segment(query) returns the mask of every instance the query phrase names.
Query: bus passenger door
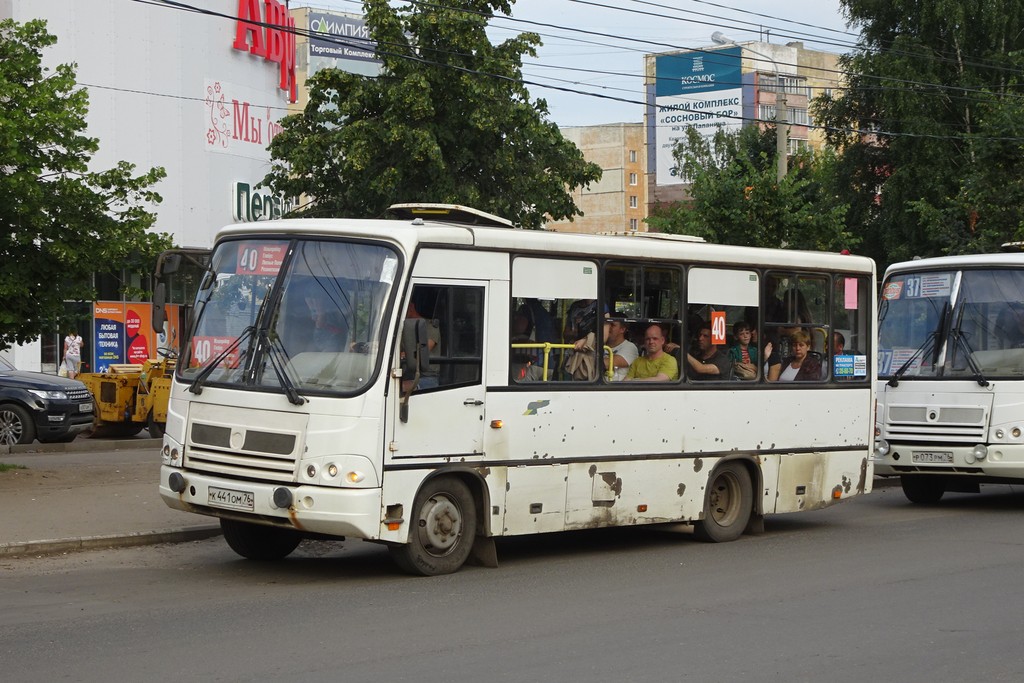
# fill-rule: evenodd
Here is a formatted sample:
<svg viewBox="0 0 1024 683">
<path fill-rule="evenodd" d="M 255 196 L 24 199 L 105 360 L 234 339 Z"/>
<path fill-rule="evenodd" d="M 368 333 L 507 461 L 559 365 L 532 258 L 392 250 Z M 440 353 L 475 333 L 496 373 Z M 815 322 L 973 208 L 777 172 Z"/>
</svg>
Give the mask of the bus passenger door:
<svg viewBox="0 0 1024 683">
<path fill-rule="evenodd" d="M 392 364 L 392 374 L 401 367 L 402 379 L 393 379 L 389 400 L 391 433 L 389 448 L 391 457 L 396 460 L 444 456 L 455 459 L 479 456 L 483 452 L 484 370 L 485 305 L 488 283 L 484 281 L 414 278 Z M 415 355 L 419 348 L 419 364 Z"/>
</svg>

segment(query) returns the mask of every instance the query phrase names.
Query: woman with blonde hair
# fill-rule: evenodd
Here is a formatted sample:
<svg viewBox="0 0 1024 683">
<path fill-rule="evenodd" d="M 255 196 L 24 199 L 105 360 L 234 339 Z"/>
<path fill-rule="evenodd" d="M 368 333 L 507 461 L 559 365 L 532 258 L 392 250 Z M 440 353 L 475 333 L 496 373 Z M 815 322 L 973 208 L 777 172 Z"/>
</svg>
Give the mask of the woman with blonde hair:
<svg viewBox="0 0 1024 683">
<path fill-rule="evenodd" d="M 793 355 L 786 359 L 779 377 L 779 381 L 794 381 L 821 380 L 821 362 L 819 358 L 810 354 L 811 342 L 810 334 L 805 329 L 798 329 L 790 334 L 791 350 Z"/>
</svg>

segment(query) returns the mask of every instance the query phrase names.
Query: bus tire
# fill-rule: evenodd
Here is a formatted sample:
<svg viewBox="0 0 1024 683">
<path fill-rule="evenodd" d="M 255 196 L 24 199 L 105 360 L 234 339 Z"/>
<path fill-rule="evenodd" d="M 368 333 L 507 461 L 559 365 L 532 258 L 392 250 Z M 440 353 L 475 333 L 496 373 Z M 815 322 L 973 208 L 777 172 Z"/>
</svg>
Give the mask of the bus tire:
<svg viewBox="0 0 1024 683">
<path fill-rule="evenodd" d="M 916 504 L 935 504 L 942 498 L 946 489 L 945 479 L 940 476 L 916 475 L 901 475 L 901 486 L 907 499 Z"/>
<path fill-rule="evenodd" d="M 752 485 L 748 471 L 740 462 L 727 462 L 717 469 L 711 478 L 705 501 L 703 519 L 694 523 L 695 537 L 704 542 L 726 542 L 736 540 L 743 532 L 751 517 L 753 505 Z"/>
<path fill-rule="evenodd" d="M 292 530 L 243 522 L 222 518 L 220 522 L 223 535 L 229 547 L 239 555 L 247 559 L 261 561 L 269 561 L 282 559 L 290 554 L 298 546 L 302 539 L 300 534 Z"/>
<path fill-rule="evenodd" d="M 477 528 L 475 500 L 468 486 L 457 477 L 443 476 L 428 480 L 417 494 L 413 505 L 408 543 L 389 545 L 389 550 L 394 560 L 402 570 L 412 574 L 431 576 L 453 573 L 463 566 L 471 551 Z"/>
</svg>

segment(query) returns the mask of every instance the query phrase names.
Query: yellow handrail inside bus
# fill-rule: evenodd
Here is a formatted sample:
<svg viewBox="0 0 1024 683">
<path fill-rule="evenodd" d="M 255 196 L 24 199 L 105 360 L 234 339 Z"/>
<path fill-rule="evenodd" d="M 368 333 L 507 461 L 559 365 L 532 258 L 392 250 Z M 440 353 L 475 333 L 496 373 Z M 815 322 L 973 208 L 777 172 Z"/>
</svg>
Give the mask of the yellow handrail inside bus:
<svg viewBox="0 0 1024 683">
<path fill-rule="evenodd" d="M 543 377 L 542 381 L 548 381 L 548 364 L 549 352 L 553 349 L 567 349 L 571 350 L 575 348 L 574 344 L 560 344 L 548 342 L 536 342 L 532 343 L 511 343 L 511 349 L 543 349 Z M 606 374 L 610 382 L 614 375 L 613 350 L 606 345 L 602 347 L 608 359 Z"/>
</svg>

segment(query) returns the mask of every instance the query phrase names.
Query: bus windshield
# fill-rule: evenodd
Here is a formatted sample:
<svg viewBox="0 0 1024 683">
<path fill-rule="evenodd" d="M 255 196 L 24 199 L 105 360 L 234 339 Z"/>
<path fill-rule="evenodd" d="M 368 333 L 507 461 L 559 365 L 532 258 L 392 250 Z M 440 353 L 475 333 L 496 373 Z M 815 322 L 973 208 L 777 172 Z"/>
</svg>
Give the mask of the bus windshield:
<svg viewBox="0 0 1024 683">
<path fill-rule="evenodd" d="M 399 261 L 393 249 L 380 245 L 308 239 L 286 240 L 251 240 L 222 242 L 214 251 L 209 268 L 197 294 L 191 339 L 182 363 L 178 365 L 179 377 L 198 391 L 204 385 L 262 387 L 286 392 L 295 403 L 297 395 L 316 392 L 349 393 L 365 389 L 379 363 L 382 329 Z"/>
<path fill-rule="evenodd" d="M 883 377 L 990 379 L 994 377 L 1021 377 L 1024 372 L 1024 271 L 1008 269 L 961 270 L 895 274 L 883 284 L 879 320 L 879 374 Z"/>
</svg>

